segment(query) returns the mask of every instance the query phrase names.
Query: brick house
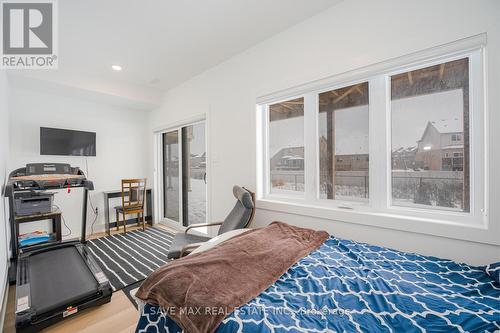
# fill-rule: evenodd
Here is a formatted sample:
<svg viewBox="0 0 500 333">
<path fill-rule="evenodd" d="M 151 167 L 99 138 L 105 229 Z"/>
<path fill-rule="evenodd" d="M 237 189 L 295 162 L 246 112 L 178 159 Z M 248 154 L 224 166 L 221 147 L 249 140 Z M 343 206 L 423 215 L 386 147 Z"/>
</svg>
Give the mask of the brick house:
<svg viewBox="0 0 500 333">
<path fill-rule="evenodd" d="M 424 169 L 431 170 L 454 171 L 463 171 L 464 142 L 463 131 L 463 123 L 459 118 L 445 119 L 434 121 L 429 121 L 425 129 L 421 139 L 417 143 L 417 149 L 415 158 L 417 163 L 421 163 Z"/>
</svg>

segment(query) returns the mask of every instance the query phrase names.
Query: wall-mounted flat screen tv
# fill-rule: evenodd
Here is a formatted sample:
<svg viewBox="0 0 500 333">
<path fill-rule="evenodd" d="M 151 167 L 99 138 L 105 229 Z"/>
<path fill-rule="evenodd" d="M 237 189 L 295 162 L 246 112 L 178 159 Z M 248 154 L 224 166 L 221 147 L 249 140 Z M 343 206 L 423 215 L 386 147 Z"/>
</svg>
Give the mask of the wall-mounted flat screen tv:
<svg viewBox="0 0 500 333">
<path fill-rule="evenodd" d="M 96 132 L 90 132 L 62 129 L 54 128 L 40 127 L 40 154 L 45 155 L 81 156 L 96 156 Z"/>
</svg>

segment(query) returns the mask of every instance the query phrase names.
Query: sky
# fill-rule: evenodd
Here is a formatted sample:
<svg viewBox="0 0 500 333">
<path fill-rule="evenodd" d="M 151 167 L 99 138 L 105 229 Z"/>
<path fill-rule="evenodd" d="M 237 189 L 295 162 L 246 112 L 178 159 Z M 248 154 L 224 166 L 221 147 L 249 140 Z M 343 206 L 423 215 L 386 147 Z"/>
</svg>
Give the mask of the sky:
<svg viewBox="0 0 500 333">
<path fill-rule="evenodd" d="M 347 108 L 335 111 L 335 155 L 361 154 L 369 154 L 369 109 L 368 105 Z M 327 126 L 326 122 L 327 116 L 325 112 L 319 114 L 319 137 L 327 137 Z"/>
<path fill-rule="evenodd" d="M 368 153 L 368 106 L 361 106 L 343 109 L 336 112 L 336 154 L 347 154 L 356 152 L 364 154 Z M 272 156 L 284 147 L 296 147 L 304 145 L 304 117 L 296 117 L 288 119 L 275 121 L 271 122 L 269 126 L 270 156 Z M 319 136 L 326 136 L 326 113 L 320 113 L 319 118 Z"/>
<path fill-rule="evenodd" d="M 391 120 L 392 124 L 392 150 L 402 147 L 416 146 L 424 131 L 428 121 L 434 121 L 445 119 L 457 118 L 463 121 L 463 108 L 462 89 L 401 99 L 392 102 Z M 336 111 L 336 154 L 347 154 L 355 152 L 364 154 L 368 152 L 368 106 L 359 106 Z M 271 157 L 284 147 L 295 147 L 304 145 L 304 117 L 297 117 L 288 119 L 271 122 L 269 126 L 269 151 Z M 326 113 L 321 113 L 319 117 L 319 136 L 326 136 Z"/>
<path fill-rule="evenodd" d="M 189 141 L 190 145 L 190 153 L 196 155 L 201 155 L 206 152 L 205 123 L 197 123 L 199 124 L 190 125 L 193 127 L 192 132 L 192 140 Z M 179 149 L 180 142 L 176 142 L 178 143 L 173 147 L 172 153 L 172 160 L 177 160 L 179 155 L 177 149 Z"/>
<path fill-rule="evenodd" d="M 417 145 L 417 141 L 421 139 L 423 133 L 428 122 L 444 119 L 458 118 L 463 124 L 463 98 L 461 89 L 438 93 L 396 100 L 392 102 L 392 146 L 393 150 L 402 147 L 406 148 Z"/>
<path fill-rule="evenodd" d="M 197 155 L 201 155 L 206 151 L 205 132 L 205 123 L 199 123 L 197 124 L 191 125 L 193 128 L 193 136 L 191 141 L 189 141 L 190 146 L 191 154 Z"/>
<path fill-rule="evenodd" d="M 205 123 L 199 123 L 191 126 L 193 126 L 193 138 L 191 142 L 190 140 L 190 146 L 191 154 L 201 155 L 206 152 L 205 130 Z"/>
</svg>

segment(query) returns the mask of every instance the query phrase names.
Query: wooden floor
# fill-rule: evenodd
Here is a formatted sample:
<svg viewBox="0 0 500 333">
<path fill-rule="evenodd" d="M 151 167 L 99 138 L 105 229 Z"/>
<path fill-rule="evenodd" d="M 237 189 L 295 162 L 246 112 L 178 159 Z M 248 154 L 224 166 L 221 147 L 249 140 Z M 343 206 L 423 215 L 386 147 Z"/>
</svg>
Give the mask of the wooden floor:
<svg viewBox="0 0 500 333">
<path fill-rule="evenodd" d="M 78 332 L 86 333 L 95 332 L 118 333 L 134 332 L 138 318 L 138 312 L 126 296 L 124 292 L 120 290 L 112 294 L 111 302 L 104 305 L 93 308 L 87 309 L 78 314 L 50 327 L 43 331 L 49 333 Z M 15 333 L 14 311 L 15 305 L 15 286 L 9 286 L 7 309 L 3 330 L 6 333 Z M 103 233 L 96 234 L 88 238 L 98 238 L 106 235 Z M 127 231 L 132 231 L 136 227 L 127 227 Z M 166 227 L 164 228 L 170 231 L 175 231 Z M 111 232 L 116 234 L 116 231 Z"/>
</svg>

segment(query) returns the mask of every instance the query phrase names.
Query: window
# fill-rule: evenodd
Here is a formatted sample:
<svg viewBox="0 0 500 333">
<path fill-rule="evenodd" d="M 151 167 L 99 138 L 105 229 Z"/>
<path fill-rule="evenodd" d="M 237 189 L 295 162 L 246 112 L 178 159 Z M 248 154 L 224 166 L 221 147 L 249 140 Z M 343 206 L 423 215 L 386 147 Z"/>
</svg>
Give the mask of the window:
<svg viewBox="0 0 500 333">
<path fill-rule="evenodd" d="M 321 199 L 358 200 L 367 200 L 369 185 L 368 171 L 369 167 L 368 112 L 368 83 L 366 82 L 343 88 L 332 90 L 319 94 L 318 105 L 319 115 L 318 120 L 319 142 L 320 195 Z"/>
<path fill-rule="evenodd" d="M 483 45 L 484 35 L 477 45 L 465 44 L 463 49 L 456 49 L 448 44 L 443 50 L 433 49 L 349 72 L 263 97 L 258 105 L 259 160 L 257 197 L 265 208 L 288 209 L 299 214 L 309 214 L 322 218 L 350 220 L 355 222 L 417 232 L 426 228 L 422 223 L 443 223 L 451 227 L 456 224 L 480 226 L 487 222 L 487 213 L 485 201 L 487 192 L 485 146 L 485 127 Z M 447 237 L 444 226 L 438 232 Z"/>
<path fill-rule="evenodd" d="M 456 60 L 391 76 L 392 162 L 392 199 L 394 205 L 407 205 L 449 208 L 467 212 L 469 208 L 469 179 L 468 175 L 469 165 L 468 155 L 469 104 L 469 87 L 468 58 Z M 466 158 L 456 158 L 460 154 Z M 465 142 L 460 142 L 463 136 Z M 453 158 L 448 157 L 453 153 Z"/>
<path fill-rule="evenodd" d="M 271 192 L 278 193 L 295 193 L 304 191 L 304 98 L 295 99 L 274 104 L 269 106 L 269 146 L 270 184 Z"/>
</svg>

